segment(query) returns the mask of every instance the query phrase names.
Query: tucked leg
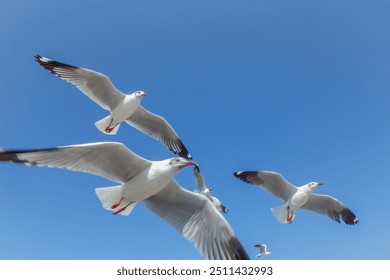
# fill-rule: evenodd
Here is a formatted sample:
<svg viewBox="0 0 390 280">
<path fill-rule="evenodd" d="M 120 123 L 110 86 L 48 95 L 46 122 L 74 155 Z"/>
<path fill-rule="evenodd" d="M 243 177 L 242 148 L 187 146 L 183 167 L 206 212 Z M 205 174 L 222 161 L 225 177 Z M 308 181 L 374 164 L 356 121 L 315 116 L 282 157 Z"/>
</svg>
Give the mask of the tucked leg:
<svg viewBox="0 0 390 280">
<path fill-rule="evenodd" d="M 122 203 L 123 199 L 123 197 L 121 197 L 119 201 L 118 201 L 113 205 L 112 205 L 111 209 L 115 209 L 116 208 Z"/>
<path fill-rule="evenodd" d="M 115 215 L 119 214 L 120 213 L 125 210 L 125 209 L 129 206 L 134 202 L 129 202 L 127 205 L 119 209 L 112 213 Z"/>
<path fill-rule="evenodd" d="M 111 118 L 111 120 L 109 124 L 105 129 L 105 132 L 109 133 L 114 129 L 109 127 L 112 125 L 113 119 L 114 118 Z"/>
</svg>

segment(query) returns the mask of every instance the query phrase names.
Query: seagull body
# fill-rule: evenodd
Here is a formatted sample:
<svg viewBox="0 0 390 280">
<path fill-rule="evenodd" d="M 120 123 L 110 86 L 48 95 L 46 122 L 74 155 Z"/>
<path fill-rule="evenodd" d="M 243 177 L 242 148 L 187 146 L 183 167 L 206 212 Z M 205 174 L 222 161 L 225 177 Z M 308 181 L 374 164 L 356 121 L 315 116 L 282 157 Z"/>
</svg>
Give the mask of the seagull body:
<svg viewBox="0 0 390 280">
<path fill-rule="evenodd" d="M 256 244 L 255 247 L 259 248 L 259 254 L 255 255 L 258 257 L 267 256 L 271 254 L 271 252 L 268 252 L 266 248 L 267 248 L 266 244 Z"/>
<path fill-rule="evenodd" d="M 142 91 L 137 91 L 129 95 L 126 95 L 120 103 L 111 111 L 110 115 L 96 122 L 95 124 L 98 129 L 104 133 L 112 135 L 116 134 L 119 128 L 121 122 L 129 118 L 137 109 L 140 105 L 142 98 L 147 94 Z"/>
<path fill-rule="evenodd" d="M 50 149 L 8 151 L 0 150 L 0 161 L 8 161 L 25 164 L 58 168 L 64 168 L 74 171 L 85 172 L 106 178 L 120 184 L 115 186 L 95 189 L 96 193 L 104 208 L 113 212 L 113 214 L 129 215 L 137 202 L 142 202 L 152 211 L 180 232 L 208 259 L 250 259 L 228 223 L 224 218 L 204 196 L 186 190 L 179 186 L 173 178 L 182 168 L 196 163 L 179 157 L 158 161 L 151 161 L 137 155 L 120 143 L 110 142 L 103 142 L 59 147 Z"/>
<path fill-rule="evenodd" d="M 196 182 L 198 188 L 198 192 L 208 198 L 213 204 L 220 212 L 227 213 L 228 211 L 224 205 L 223 205 L 219 199 L 211 195 L 211 189 L 206 186 L 204 178 L 202 174 L 198 165 L 197 164 L 194 168 L 194 174 Z"/>
<path fill-rule="evenodd" d="M 358 219 L 355 214 L 336 198 L 326 195 L 320 195 L 311 193 L 319 186 L 323 183 L 311 182 L 300 187 L 297 187 L 288 182 L 281 174 L 269 171 L 241 171 L 234 173 L 234 176 L 250 184 L 260 186 L 285 202 L 283 205 L 271 209 L 274 216 L 280 223 L 292 223 L 295 217 L 295 210 L 300 208 L 316 212 L 320 214 L 326 215 L 340 224 L 340 216 L 347 225 L 353 225 L 357 223 Z"/>
<path fill-rule="evenodd" d="M 141 106 L 141 101 L 147 94 L 140 90 L 128 95 L 121 92 L 114 86 L 109 77 L 95 71 L 66 64 L 38 55 L 34 58 L 44 68 L 60 78 L 74 85 L 81 91 L 104 109 L 109 111 L 110 115 L 94 123 L 98 129 L 104 133 L 111 135 L 116 134 L 122 121 L 126 121 L 130 125 L 159 141 L 174 153 L 180 156 L 188 159 L 192 158 L 188 151 L 180 139 L 175 131 L 165 119 L 160 116 L 148 111 Z"/>
</svg>

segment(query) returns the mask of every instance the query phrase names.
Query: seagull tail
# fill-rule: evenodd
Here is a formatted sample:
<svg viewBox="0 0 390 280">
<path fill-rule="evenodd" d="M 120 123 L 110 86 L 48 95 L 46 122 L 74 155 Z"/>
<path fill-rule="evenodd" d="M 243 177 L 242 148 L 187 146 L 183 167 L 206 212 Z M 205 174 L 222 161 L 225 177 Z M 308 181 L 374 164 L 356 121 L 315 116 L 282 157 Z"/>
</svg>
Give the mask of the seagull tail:
<svg viewBox="0 0 390 280">
<path fill-rule="evenodd" d="M 282 205 L 280 206 L 276 206 L 278 207 L 271 208 L 272 213 L 276 219 L 279 223 L 283 224 L 287 223 L 287 207 L 286 205 Z"/>
<path fill-rule="evenodd" d="M 112 122 L 112 118 L 111 115 L 108 116 L 96 122 L 95 125 L 100 131 L 106 134 L 113 135 L 115 135 L 116 134 L 118 130 L 120 125 L 119 122 L 117 125 L 110 123 Z M 111 129 L 108 129 L 109 128 Z"/>
<path fill-rule="evenodd" d="M 101 202 L 103 206 L 106 210 L 113 211 L 115 215 L 117 210 L 123 208 L 125 209 L 116 213 L 119 214 L 127 216 L 131 213 L 134 208 L 136 204 L 136 202 L 131 202 L 131 203 L 125 199 L 122 199 L 122 191 L 121 186 L 112 186 L 114 187 L 110 187 L 96 188 L 95 190 L 96 194 Z M 114 208 L 113 209 L 113 205 L 119 202 L 121 203 Z"/>
</svg>

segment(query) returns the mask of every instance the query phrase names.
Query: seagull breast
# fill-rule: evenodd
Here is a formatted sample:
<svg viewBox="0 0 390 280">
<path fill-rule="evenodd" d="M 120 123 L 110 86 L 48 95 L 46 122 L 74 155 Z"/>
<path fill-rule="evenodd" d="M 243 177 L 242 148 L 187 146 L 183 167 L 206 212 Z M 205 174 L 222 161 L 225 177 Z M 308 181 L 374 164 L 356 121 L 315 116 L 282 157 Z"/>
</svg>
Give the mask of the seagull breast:
<svg viewBox="0 0 390 280">
<path fill-rule="evenodd" d="M 292 210 L 299 208 L 304 205 L 307 201 L 309 197 L 310 192 L 309 192 L 305 190 L 298 189 L 298 191 L 290 198 L 286 204 L 291 207 L 289 208 Z"/>
<path fill-rule="evenodd" d="M 113 123 L 119 123 L 130 117 L 133 114 L 140 104 L 141 99 L 137 98 L 136 98 L 134 94 L 130 94 L 125 97 L 114 109 L 111 113 L 111 115 L 113 119 Z"/>
<path fill-rule="evenodd" d="M 157 161 L 153 162 L 151 166 L 145 169 L 140 173 L 125 183 L 123 185 L 123 197 L 130 201 L 142 201 L 159 192 L 168 185 L 168 184 L 179 170 L 169 165 L 169 160 L 164 160 L 162 161 Z"/>
</svg>

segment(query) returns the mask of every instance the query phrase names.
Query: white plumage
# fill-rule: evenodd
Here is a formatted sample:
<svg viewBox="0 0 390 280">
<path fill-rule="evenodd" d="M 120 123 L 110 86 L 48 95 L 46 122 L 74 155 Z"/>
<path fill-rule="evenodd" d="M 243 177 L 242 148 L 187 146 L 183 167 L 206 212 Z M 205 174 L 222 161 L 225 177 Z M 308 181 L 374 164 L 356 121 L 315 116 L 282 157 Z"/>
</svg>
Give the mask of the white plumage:
<svg viewBox="0 0 390 280">
<path fill-rule="evenodd" d="M 259 186 L 268 191 L 275 196 L 285 202 L 283 205 L 275 207 L 271 209 L 274 216 L 280 223 L 291 223 L 295 217 L 295 210 L 300 208 L 316 212 L 320 214 L 326 215 L 340 224 L 340 216 L 347 225 L 353 225 L 357 223 L 358 219 L 355 214 L 336 198 L 326 195 L 320 195 L 311 193 L 319 186 L 323 184 L 321 183 L 311 182 L 300 187 L 297 187 L 288 182 L 281 174 L 270 171 L 242 171 L 234 173 L 234 176 L 250 184 Z"/>
<path fill-rule="evenodd" d="M 267 251 L 267 247 L 266 244 L 256 244 L 255 247 L 259 248 L 259 254 L 255 255 L 258 257 L 267 256 L 271 254 L 272 253 Z"/>
<path fill-rule="evenodd" d="M 115 214 L 129 215 L 137 202 L 142 202 L 152 211 L 180 232 L 208 259 L 250 259 L 228 223 L 209 200 L 202 195 L 188 191 L 179 186 L 173 178 L 182 168 L 196 163 L 179 157 L 158 161 L 150 161 L 135 154 L 120 143 L 110 142 L 102 142 L 37 150 L 0 151 L 0 161 L 8 161 L 30 165 L 64 168 L 74 171 L 86 172 L 106 178 L 120 184 L 112 187 L 97 188 L 96 193 L 102 203 L 104 208 L 111 211 Z"/>
<path fill-rule="evenodd" d="M 110 115 L 96 122 L 95 124 L 99 130 L 106 134 L 113 135 L 117 133 L 121 122 L 125 121 L 130 125 L 159 141 L 174 153 L 190 160 L 192 157 L 170 124 L 162 117 L 148 111 L 141 106 L 141 100 L 147 94 L 141 90 L 128 95 L 121 92 L 114 86 L 109 77 L 95 71 L 66 64 L 38 55 L 35 55 L 36 61 L 43 67 L 60 78 L 74 85 L 81 91 L 104 109 L 110 111 Z"/>
<path fill-rule="evenodd" d="M 203 195 L 209 199 L 220 212 L 227 213 L 228 211 L 227 209 L 221 202 L 218 198 L 211 195 L 211 189 L 206 186 L 204 178 L 202 174 L 198 165 L 197 164 L 194 168 L 194 174 L 196 182 L 198 188 L 197 192 Z"/>
</svg>

